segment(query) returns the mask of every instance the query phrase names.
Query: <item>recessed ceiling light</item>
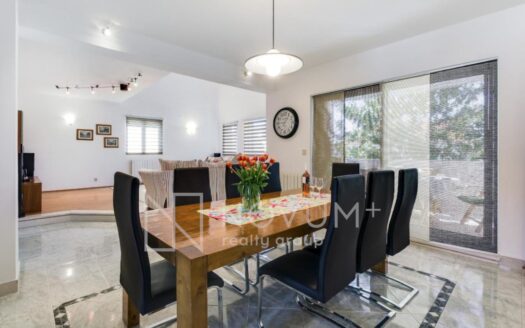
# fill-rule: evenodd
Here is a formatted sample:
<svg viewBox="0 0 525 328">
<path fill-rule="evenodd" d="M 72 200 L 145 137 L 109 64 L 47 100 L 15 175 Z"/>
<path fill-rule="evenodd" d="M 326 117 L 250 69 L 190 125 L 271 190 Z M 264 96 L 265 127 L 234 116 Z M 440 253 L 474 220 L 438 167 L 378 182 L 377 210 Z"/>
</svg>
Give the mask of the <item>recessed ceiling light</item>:
<svg viewBox="0 0 525 328">
<path fill-rule="evenodd" d="M 102 30 L 102 34 L 107 37 L 111 36 L 112 35 L 112 31 L 111 31 L 110 27 L 104 27 Z"/>
</svg>

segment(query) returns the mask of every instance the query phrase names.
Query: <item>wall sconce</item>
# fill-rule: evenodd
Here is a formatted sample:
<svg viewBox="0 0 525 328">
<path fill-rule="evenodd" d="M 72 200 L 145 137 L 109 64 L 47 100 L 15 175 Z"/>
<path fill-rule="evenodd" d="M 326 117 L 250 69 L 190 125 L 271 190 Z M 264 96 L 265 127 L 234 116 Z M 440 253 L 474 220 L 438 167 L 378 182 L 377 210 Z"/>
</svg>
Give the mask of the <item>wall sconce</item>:
<svg viewBox="0 0 525 328">
<path fill-rule="evenodd" d="M 196 134 L 197 124 L 195 122 L 191 121 L 190 121 L 186 123 L 186 131 L 188 135 L 194 135 Z"/>
<path fill-rule="evenodd" d="M 64 122 L 65 120 L 66 125 L 71 126 L 74 124 L 76 119 L 74 115 L 72 114 L 67 114 L 63 116 Z"/>
</svg>

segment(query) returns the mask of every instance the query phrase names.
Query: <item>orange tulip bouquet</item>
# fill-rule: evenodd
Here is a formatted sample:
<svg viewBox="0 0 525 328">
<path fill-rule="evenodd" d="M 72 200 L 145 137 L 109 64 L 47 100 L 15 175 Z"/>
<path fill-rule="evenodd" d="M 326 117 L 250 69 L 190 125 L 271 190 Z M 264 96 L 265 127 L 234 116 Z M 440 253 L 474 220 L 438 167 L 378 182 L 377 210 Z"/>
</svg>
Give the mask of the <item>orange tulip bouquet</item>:
<svg viewBox="0 0 525 328">
<path fill-rule="evenodd" d="M 239 177 L 240 181 L 236 185 L 242 198 L 242 211 L 246 213 L 256 212 L 259 208 L 260 196 L 263 189 L 268 185 L 269 175 L 269 168 L 275 163 L 275 159 L 270 159 L 268 154 L 257 156 L 251 156 L 241 155 L 237 156 L 238 166 L 234 166 L 230 161 L 226 163 L 227 167 L 235 174 Z"/>
</svg>

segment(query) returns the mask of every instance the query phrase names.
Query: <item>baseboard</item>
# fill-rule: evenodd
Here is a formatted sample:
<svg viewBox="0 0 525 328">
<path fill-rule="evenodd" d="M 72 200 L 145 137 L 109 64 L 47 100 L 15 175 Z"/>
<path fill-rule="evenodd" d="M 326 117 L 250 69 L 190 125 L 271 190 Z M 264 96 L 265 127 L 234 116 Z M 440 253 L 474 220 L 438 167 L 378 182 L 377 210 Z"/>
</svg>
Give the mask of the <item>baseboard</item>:
<svg viewBox="0 0 525 328">
<path fill-rule="evenodd" d="M 498 263 L 503 266 L 515 269 L 525 268 L 525 260 L 518 259 L 505 256 L 499 254 L 493 253 L 477 250 L 470 249 L 462 247 L 434 242 L 418 239 L 412 239 L 412 242 L 417 243 L 424 246 L 438 249 L 443 250 L 449 252 L 484 260 Z"/>
<path fill-rule="evenodd" d="M 111 185 L 109 186 L 100 186 L 90 187 L 76 188 L 66 189 L 48 190 L 44 190 L 43 193 L 65 192 L 70 191 L 82 191 L 87 190 L 102 189 L 113 188 L 113 186 Z"/>
<path fill-rule="evenodd" d="M 446 251 L 476 258 L 494 262 L 498 262 L 501 260 L 502 256 L 498 254 L 482 251 L 470 249 L 458 246 L 451 245 L 435 242 L 415 238 L 411 238 L 411 241 L 427 247 L 435 248 Z"/>
<path fill-rule="evenodd" d="M 10 294 L 15 293 L 18 291 L 18 280 L 14 280 L 16 281 L 7 282 L 2 284 L 0 284 L 0 297 Z"/>
<path fill-rule="evenodd" d="M 39 217 L 34 217 L 30 219 L 22 220 L 19 221 L 19 228 L 25 228 L 50 224 L 69 222 L 114 222 L 115 220 L 114 213 L 111 211 L 69 211 L 65 212 L 60 212 L 49 214 Z"/>
</svg>

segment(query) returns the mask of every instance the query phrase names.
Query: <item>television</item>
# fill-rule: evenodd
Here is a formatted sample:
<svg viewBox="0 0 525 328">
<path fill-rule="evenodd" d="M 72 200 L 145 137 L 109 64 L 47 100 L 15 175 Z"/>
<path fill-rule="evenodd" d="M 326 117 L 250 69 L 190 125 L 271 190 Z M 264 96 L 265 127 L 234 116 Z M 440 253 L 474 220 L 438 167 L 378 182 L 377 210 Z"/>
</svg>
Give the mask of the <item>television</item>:
<svg viewBox="0 0 525 328">
<path fill-rule="evenodd" d="M 23 153 L 23 157 L 22 161 L 24 178 L 25 181 L 33 179 L 34 175 L 34 166 L 35 154 L 33 153 Z"/>
</svg>

